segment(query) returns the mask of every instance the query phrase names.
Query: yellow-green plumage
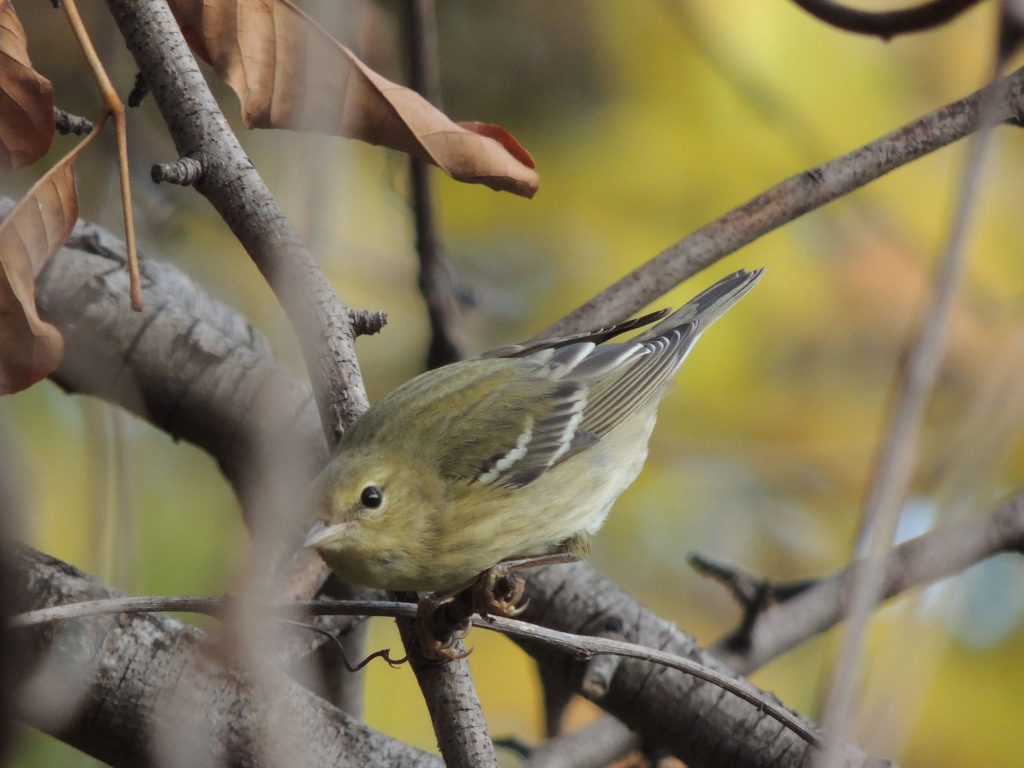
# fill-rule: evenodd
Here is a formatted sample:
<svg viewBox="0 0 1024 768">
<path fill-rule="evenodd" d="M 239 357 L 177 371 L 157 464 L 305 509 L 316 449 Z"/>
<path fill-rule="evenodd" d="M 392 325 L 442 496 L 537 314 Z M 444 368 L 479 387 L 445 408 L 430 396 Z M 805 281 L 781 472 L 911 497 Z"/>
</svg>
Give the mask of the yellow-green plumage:
<svg viewBox="0 0 1024 768">
<path fill-rule="evenodd" d="M 449 591 L 468 585 L 477 575 L 503 560 L 557 552 L 570 539 L 584 540 L 601 526 L 614 500 L 635 479 L 642 466 L 662 393 L 700 333 L 758 282 L 761 271 L 730 274 L 634 340 L 619 344 L 600 344 L 615 334 L 661 318 L 662 314 L 590 334 L 498 350 L 482 358 L 460 362 L 418 376 L 372 406 L 342 438 L 337 455 L 316 481 L 317 514 L 327 525 L 308 539 L 334 571 L 351 582 L 390 590 Z"/>
</svg>

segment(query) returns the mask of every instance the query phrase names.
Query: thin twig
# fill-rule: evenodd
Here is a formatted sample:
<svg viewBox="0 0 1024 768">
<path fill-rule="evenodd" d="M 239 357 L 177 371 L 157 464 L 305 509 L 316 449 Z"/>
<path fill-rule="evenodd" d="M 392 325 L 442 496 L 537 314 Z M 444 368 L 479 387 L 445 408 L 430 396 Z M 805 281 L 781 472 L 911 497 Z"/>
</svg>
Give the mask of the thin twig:
<svg viewBox="0 0 1024 768">
<path fill-rule="evenodd" d="M 471 622 L 474 626 L 521 639 L 540 641 L 582 659 L 608 654 L 645 661 L 676 670 L 713 684 L 749 703 L 797 734 L 810 746 L 819 746 L 819 737 L 796 716 L 735 679 L 692 660 L 659 650 L 613 639 L 572 634 L 509 618 L 473 616 Z M 75 619 L 111 614 L 178 611 L 220 617 L 227 613 L 235 598 L 228 596 L 146 596 L 101 599 L 49 607 L 15 615 L 10 621 L 10 627 L 21 629 Z M 358 615 L 413 619 L 416 615 L 416 606 L 410 603 L 391 601 L 333 601 L 321 600 L 263 604 L 260 608 L 273 618 L 295 621 L 305 613 L 313 615 Z"/>
<path fill-rule="evenodd" d="M 453 362 L 464 356 L 458 334 L 460 309 L 451 268 L 442 254 L 437 229 L 431 168 L 421 159 L 410 157 L 410 177 L 416 248 L 419 259 L 419 287 L 426 303 L 431 330 L 431 337 L 427 357 L 427 368 L 433 368 Z M 405 0 L 404 35 L 410 86 L 434 105 L 438 105 L 440 92 L 438 70 L 436 18 L 434 0 Z"/>
<path fill-rule="evenodd" d="M 975 132 L 978 128 L 979 104 L 989 98 L 995 110 L 994 121 L 1018 121 L 1024 106 L 1024 67 L 995 84 L 911 122 L 855 150 L 785 180 L 672 245 L 541 332 L 537 337 L 561 336 L 622 321 L 691 276 L 765 234 L 872 181 L 901 166 Z"/>
<path fill-rule="evenodd" d="M 137 311 L 142 310 L 142 297 L 128 162 L 125 109 L 98 56 L 78 11 L 75 0 L 68 0 L 62 4 L 74 34 L 100 90 L 107 111 L 114 120 L 117 141 L 119 177 L 122 197 L 123 218 L 128 256 L 128 266 L 130 278 L 130 294 L 132 308 Z"/>
<path fill-rule="evenodd" d="M 883 438 L 863 508 L 859 543 L 866 546 L 866 563 L 855 573 L 848 621 L 843 634 L 823 710 L 823 725 L 828 736 L 826 750 L 815 763 L 822 768 L 839 766 L 841 746 L 850 734 L 859 665 L 868 621 L 881 597 L 885 579 L 884 558 L 892 548 L 898 522 L 917 456 L 919 435 L 924 413 L 940 369 L 951 320 L 951 310 L 966 267 L 967 253 L 966 245 L 980 186 L 983 161 L 996 120 L 995 111 L 997 91 L 989 90 L 978 106 L 980 129 L 970 142 L 953 218 L 940 261 L 934 292 L 916 336 L 910 342 L 905 367 L 900 373 L 891 417 Z M 1002 61 L 998 61 L 992 79 L 997 80 Z"/>
<path fill-rule="evenodd" d="M 877 36 L 886 41 L 897 35 L 921 31 L 943 25 L 979 2 L 979 0 L 931 0 L 920 5 L 893 11 L 872 11 L 850 8 L 832 0 L 792 0 L 795 4 L 819 20 L 843 30 L 860 34 Z"/>
</svg>

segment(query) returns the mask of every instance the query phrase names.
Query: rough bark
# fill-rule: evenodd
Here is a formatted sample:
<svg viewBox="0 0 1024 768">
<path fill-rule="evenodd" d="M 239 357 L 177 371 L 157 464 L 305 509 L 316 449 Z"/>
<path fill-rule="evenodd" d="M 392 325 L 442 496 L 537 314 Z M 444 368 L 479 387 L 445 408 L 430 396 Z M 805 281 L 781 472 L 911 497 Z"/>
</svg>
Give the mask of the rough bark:
<svg viewBox="0 0 1024 768">
<path fill-rule="evenodd" d="M 230 766 L 238 768 L 325 766 L 439 768 L 440 760 L 369 729 L 267 664 L 248 676 L 226 665 L 218 653 L 224 646 L 176 619 L 156 614 L 124 614 L 69 622 L 26 632 L 22 639 L 34 670 L 20 697 L 20 716 L 26 722 L 113 766 Z M 21 611 L 117 594 L 65 563 L 22 546 L 7 547 L 14 569 L 13 591 Z"/>
</svg>

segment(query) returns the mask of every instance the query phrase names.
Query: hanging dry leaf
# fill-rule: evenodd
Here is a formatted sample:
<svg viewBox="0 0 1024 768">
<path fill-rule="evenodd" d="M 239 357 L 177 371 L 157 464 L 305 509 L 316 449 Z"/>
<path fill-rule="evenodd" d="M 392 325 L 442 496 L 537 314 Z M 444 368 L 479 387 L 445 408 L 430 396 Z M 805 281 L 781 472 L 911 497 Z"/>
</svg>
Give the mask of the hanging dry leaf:
<svg viewBox="0 0 1024 768">
<path fill-rule="evenodd" d="M 56 328 L 39 317 L 35 303 L 35 277 L 69 237 L 78 216 L 78 203 L 73 162 L 101 128 L 101 123 L 76 147 L 35 184 L 0 226 L 0 394 L 9 394 L 26 388 L 56 369 L 63 356 L 63 339 Z"/>
<path fill-rule="evenodd" d="M 48 151 L 55 133 L 52 88 L 51 83 L 32 68 L 28 55 L 24 30 L 9 0 L 0 0 L 0 174 L 31 164 Z"/>
<path fill-rule="evenodd" d="M 340 135 L 394 148 L 433 163 L 454 178 L 531 198 L 540 183 L 531 157 L 503 127 L 481 123 L 455 123 L 411 89 L 393 83 L 367 67 L 288 0 L 171 0 L 171 5 L 191 46 L 234 90 L 242 102 L 242 118 L 247 127 L 300 129 Z"/>
</svg>

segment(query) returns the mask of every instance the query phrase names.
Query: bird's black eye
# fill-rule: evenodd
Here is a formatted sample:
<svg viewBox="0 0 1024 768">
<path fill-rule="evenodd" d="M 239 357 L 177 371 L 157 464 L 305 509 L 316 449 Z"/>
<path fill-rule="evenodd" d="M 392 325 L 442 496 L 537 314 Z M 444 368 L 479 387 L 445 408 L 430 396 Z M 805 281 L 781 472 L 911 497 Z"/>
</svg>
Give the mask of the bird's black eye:
<svg viewBox="0 0 1024 768">
<path fill-rule="evenodd" d="M 377 486 L 371 485 L 364 488 L 361 494 L 361 502 L 366 508 L 376 509 L 383 503 L 383 496 L 381 491 Z"/>
</svg>

